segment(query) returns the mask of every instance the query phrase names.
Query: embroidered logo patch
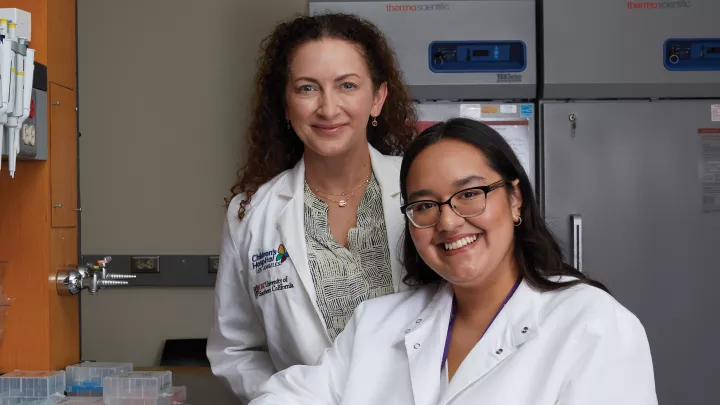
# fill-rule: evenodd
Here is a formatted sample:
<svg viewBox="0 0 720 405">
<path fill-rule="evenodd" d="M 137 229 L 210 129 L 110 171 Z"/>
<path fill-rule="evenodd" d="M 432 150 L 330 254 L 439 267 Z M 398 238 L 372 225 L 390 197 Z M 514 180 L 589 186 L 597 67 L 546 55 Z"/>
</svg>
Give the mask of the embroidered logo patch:
<svg viewBox="0 0 720 405">
<path fill-rule="evenodd" d="M 271 292 L 281 291 L 289 289 L 294 288 L 293 282 L 288 281 L 288 276 L 285 277 L 267 281 L 254 286 L 253 289 L 255 298 L 265 295 Z"/>
<path fill-rule="evenodd" d="M 280 266 L 289 258 L 289 254 L 283 244 L 280 244 L 278 248 L 266 251 L 259 254 L 252 255 L 251 259 L 253 270 L 258 274 L 270 268 Z"/>
<path fill-rule="evenodd" d="M 275 260 L 278 261 L 279 259 L 280 263 L 284 263 L 285 261 L 289 256 L 284 246 L 284 245 L 281 244 L 278 248 Z"/>
</svg>

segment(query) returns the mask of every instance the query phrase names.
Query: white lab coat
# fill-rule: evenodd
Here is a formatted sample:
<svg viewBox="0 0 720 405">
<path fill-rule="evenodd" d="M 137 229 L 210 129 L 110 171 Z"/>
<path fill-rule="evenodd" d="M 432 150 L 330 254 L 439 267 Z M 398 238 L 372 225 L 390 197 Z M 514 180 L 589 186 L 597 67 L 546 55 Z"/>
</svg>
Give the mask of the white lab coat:
<svg viewBox="0 0 720 405">
<path fill-rule="evenodd" d="M 322 405 L 331 404 L 354 405 L 446 405 L 657 405 L 652 360 L 644 328 L 635 316 L 602 290 L 584 284 L 560 291 L 542 293 L 532 289 L 523 281 L 513 296 L 462 364 L 445 389 L 440 374 L 453 293 L 449 285 L 396 294 L 367 301 L 357 308 L 353 319 L 316 366 L 293 367 L 277 374 L 259 391 L 262 395 L 250 405 Z"/>
<path fill-rule="evenodd" d="M 219 266 L 216 282 L 215 321 L 209 335 L 207 353 L 214 374 L 225 380 L 239 398 L 246 401 L 252 399 L 252 392 L 275 372 L 296 364 L 313 364 L 331 343 L 323 318 L 316 304 L 316 296 L 307 258 L 304 222 L 304 159 L 294 167 L 280 174 L 259 188 L 252 198 L 244 219 L 240 222 L 237 216 L 239 204 L 244 195 L 236 196 L 229 206 L 223 232 Z M 392 275 L 395 291 L 408 290 L 401 282 L 402 270 L 398 256 L 399 241 L 404 228 L 404 220 L 400 210 L 399 175 L 401 158 L 383 155 L 369 145 L 372 169 L 381 189 L 391 260 Z M 288 256 L 283 258 L 283 248 Z"/>
</svg>

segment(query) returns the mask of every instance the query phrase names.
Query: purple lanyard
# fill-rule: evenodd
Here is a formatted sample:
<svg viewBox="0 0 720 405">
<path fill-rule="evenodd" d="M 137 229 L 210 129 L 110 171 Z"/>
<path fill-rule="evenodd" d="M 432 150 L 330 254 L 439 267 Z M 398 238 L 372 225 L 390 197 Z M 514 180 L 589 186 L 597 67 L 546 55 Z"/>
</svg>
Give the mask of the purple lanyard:
<svg viewBox="0 0 720 405">
<path fill-rule="evenodd" d="M 452 335 L 452 331 L 454 323 L 456 311 L 456 300 L 454 295 L 453 297 L 452 306 L 449 324 L 446 339 L 443 356 L 441 364 L 441 372 L 447 359 Z M 519 277 L 515 284 L 494 316 L 481 336 L 480 339 L 484 336 L 484 334 L 507 303 L 513 295 L 522 281 L 522 277 Z"/>
</svg>

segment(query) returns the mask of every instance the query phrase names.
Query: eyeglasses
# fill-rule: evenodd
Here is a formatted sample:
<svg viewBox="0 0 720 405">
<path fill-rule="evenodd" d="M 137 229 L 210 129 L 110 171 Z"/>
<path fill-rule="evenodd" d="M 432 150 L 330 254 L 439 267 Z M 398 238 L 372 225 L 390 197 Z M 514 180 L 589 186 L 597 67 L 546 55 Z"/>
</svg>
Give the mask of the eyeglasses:
<svg viewBox="0 0 720 405">
<path fill-rule="evenodd" d="M 440 221 L 441 206 L 448 205 L 459 216 L 465 218 L 475 217 L 481 214 L 485 211 L 487 198 L 486 197 L 489 192 L 506 184 L 505 180 L 501 180 L 486 186 L 481 186 L 464 189 L 457 192 L 444 202 L 439 202 L 428 200 L 415 201 L 401 207 L 401 212 L 406 215 L 412 224 L 417 228 L 427 228 L 435 226 Z"/>
</svg>

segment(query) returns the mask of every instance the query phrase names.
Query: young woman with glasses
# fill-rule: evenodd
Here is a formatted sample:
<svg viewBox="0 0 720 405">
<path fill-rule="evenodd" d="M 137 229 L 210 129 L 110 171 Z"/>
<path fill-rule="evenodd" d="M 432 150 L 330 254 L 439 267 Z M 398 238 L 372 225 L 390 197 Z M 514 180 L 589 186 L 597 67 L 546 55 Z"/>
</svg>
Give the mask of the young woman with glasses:
<svg viewBox="0 0 720 405">
<path fill-rule="evenodd" d="M 455 119 L 430 127 L 417 138 L 404 155 L 400 177 L 406 220 L 404 262 L 408 272 L 405 283 L 423 286 L 416 291 L 370 300 L 358 307 L 350 324 L 315 366 L 293 367 L 274 376 L 261 390 L 262 395 L 251 405 L 355 404 L 416 404 L 638 405 L 657 405 L 652 362 L 647 336 L 639 320 L 607 293 L 605 287 L 563 262 L 560 247 L 551 234 L 540 213 L 527 176 L 514 153 L 501 136 L 488 126 L 468 119 Z"/>
</svg>

